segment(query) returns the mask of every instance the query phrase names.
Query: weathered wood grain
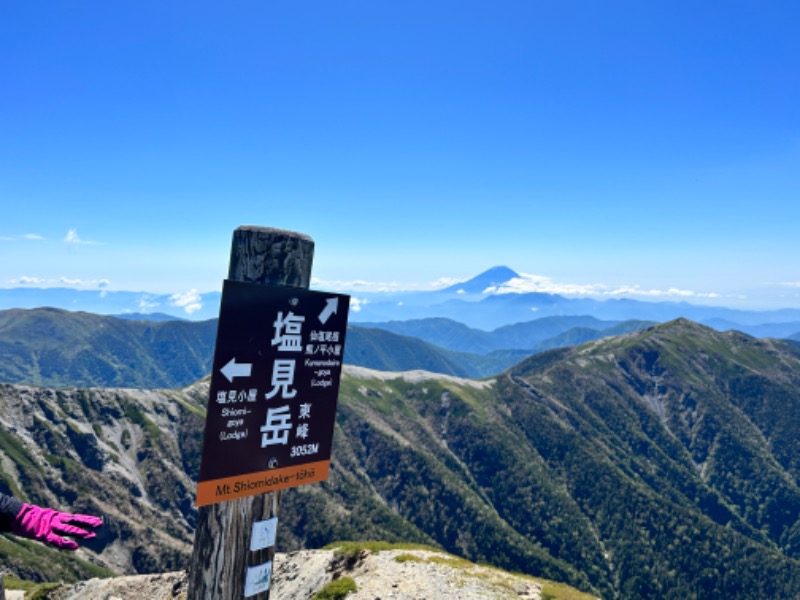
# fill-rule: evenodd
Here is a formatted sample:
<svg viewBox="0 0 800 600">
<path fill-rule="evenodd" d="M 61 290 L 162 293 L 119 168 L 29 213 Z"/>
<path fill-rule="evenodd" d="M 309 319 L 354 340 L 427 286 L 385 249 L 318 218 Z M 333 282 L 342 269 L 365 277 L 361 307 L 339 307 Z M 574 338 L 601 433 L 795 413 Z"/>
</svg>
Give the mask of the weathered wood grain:
<svg viewBox="0 0 800 600">
<path fill-rule="evenodd" d="M 252 523 L 278 516 L 280 491 L 202 507 L 199 513 L 189 577 L 188 600 L 239 600 L 243 598 L 246 567 L 262 564 L 273 558 L 275 547 L 255 552 L 249 550 Z M 228 279 L 232 280 L 274 286 L 308 288 L 310 284 L 314 247 L 314 241 L 306 235 L 272 228 L 244 226 L 234 230 Z M 269 591 L 250 597 L 258 600 L 269 600 Z"/>
</svg>

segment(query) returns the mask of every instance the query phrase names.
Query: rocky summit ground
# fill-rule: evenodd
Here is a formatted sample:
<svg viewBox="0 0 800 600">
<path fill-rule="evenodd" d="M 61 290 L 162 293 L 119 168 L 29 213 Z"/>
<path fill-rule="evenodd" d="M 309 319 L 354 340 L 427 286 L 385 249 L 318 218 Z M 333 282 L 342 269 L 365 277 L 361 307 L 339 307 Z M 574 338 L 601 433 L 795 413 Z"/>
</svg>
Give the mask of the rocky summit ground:
<svg viewBox="0 0 800 600">
<path fill-rule="evenodd" d="M 391 549 L 379 551 L 364 549 L 343 551 L 332 550 L 310 550 L 277 555 L 270 596 L 271 600 L 291 600 L 310 599 L 332 581 L 349 576 L 357 588 L 346 596 L 348 600 L 498 600 L 502 599 L 537 600 L 544 598 L 579 600 L 591 600 L 591 596 L 580 593 L 563 585 L 477 565 L 445 553 L 418 549 Z M 55 600 L 122 600 L 146 598 L 150 600 L 184 600 L 187 593 L 187 573 L 175 572 L 163 574 L 88 580 L 59 590 L 49 596 Z"/>
</svg>

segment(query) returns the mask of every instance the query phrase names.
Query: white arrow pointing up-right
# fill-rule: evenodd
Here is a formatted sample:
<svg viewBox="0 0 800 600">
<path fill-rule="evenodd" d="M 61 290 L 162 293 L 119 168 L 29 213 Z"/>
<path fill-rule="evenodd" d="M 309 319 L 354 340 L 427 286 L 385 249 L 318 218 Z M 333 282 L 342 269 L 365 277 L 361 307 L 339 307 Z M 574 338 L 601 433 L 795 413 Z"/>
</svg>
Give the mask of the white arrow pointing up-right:
<svg viewBox="0 0 800 600">
<path fill-rule="evenodd" d="M 324 325 L 332 314 L 336 314 L 338 309 L 338 298 L 329 298 L 326 302 L 326 306 L 320 314 L 319 317 L 320 322 Z"/>
</svg>

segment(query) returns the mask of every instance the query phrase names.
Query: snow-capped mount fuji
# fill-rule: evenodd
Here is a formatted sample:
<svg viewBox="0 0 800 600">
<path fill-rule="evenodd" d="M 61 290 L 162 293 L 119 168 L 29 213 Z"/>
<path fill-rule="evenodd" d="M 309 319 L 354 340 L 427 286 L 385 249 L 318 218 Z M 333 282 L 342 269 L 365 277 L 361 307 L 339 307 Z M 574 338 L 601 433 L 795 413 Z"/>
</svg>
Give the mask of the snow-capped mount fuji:
<svg viewBox="0 0 800 600">
<path fill-rule="evenodd" d="M 515 279 L 521 278 L 520 274 L 506 266 L 497 266 L 491 268 L 476 276 L 466 281 L 455 284 L 439 291 L 443 292 L 459 294 L 474 294 L 487 295 L 487 290 L 499 288 Z"/>
<path fill-rule="evenodd" d="M 717 322 L 727 324 L 720 329 L 738 329 L 746 332 L 750 328 L 767 324 L 781 324 L 778 329 L 769 333 L 775 337 L 790 337 L 800 332 L 800 309 L 786 309 L 767 311 L 750 311 L 677 302 L 642 301 L 626 298 L 600 300 L 588 297 L 570 298 L 561 294 L 527 291 L 523 280 L 536 278 L 523 275 L 506 266 L 495 266 L 466 281 L 438 290 L 431 291 L 384 294 L 354 294 L 359 299 L 358 310 L 351 315 L 350 322 L 371 323 L 433 318 L 447 318 L 477 329 L 490 331 L 502 326 L 530 321 L 545 317 L 588 316 L 603 320 L 618 321 L 633 320 L 662 322 L 678 318 L 686 318 L 713 326 Z"/>
</svg>

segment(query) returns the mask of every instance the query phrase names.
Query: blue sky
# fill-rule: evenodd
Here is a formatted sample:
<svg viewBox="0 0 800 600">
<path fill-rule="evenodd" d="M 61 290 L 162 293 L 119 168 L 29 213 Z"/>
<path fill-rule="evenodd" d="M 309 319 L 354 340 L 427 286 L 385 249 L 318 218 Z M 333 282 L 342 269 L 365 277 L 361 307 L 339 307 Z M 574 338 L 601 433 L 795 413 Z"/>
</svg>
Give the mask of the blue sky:
<svg viewBox="0 0 800 600">
<path fill-rule="evenodd" d="M 635 296 L 766 307 L 800 305 L 800 4 L 793 1 L 617 1 L 547 0 L 355 2 L 305 1 L 176 2 L 76 1 L 3 3 L 0 15 L 0 286 L 67 285 L 168 293 L 218 290 L 226 272 L 231 232 L 239 225 L 265 225 L 303 232 L 316 240 L 315 276 L 319 287 L 340 288 L 355 280 L 422 288 L 442 279 L 467 278 L 495 265 L 506 264 L 552 289 L 603 295 L 625 289 Z"/>
</svg>

